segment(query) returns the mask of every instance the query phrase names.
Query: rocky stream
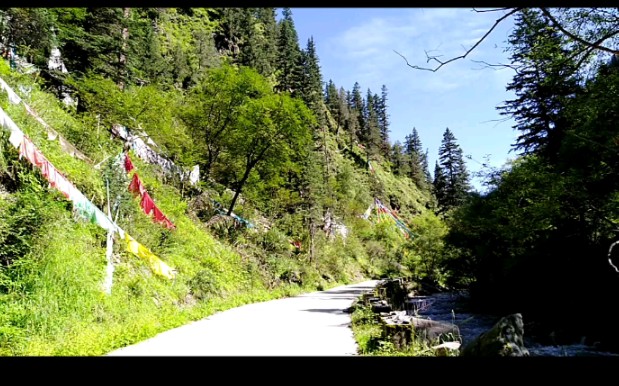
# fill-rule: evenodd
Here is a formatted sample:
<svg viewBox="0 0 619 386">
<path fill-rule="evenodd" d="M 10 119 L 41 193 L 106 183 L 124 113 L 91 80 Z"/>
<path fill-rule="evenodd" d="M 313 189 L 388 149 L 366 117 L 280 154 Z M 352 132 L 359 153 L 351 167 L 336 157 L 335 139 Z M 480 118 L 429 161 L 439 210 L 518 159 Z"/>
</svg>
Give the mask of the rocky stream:
<svg viewBox="0 0 619 386">
<path fill-rule="evenodd" d="M 459 327 L 463 348 L 476 337 L 492 328 L 495 323 L 499 320 L 500 316 L 487 315 L 471 312 L 467 307 L 468 294 L 464 292 L 443 292 L 430 295 L 420 298 L 424 300 L 425 305 L 416 312 L 421 317 L 433 320 L 452 323 Z M 615 356 L 619 358 L 619 354 L 595 350 L 594 346 L 577 343 L 565 345 L 552 345 L 542 344 L 527 335 L 526 325 L 525 323 L 524 344 L 531 356 L 569 357 L 588 356 Z"/>
</svg>

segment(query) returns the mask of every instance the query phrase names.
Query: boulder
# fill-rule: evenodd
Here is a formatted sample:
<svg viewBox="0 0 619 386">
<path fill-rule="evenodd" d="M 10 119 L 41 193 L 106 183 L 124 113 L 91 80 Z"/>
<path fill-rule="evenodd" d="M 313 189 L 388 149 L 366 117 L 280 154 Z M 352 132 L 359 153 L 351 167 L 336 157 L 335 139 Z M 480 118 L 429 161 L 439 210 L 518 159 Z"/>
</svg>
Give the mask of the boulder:
<svg viewBox="0 0 619 386">
<path fill-rule="evenodd" d="M 524 332 L 522 316 L 519 312 L 502 318 L 490 329 L 465 346 L 462 350 L 460 356 L 497 357 L 497 356 L 508 357 L 516 357 L 529 356 L 529 352 L 524 345 L 523 338 Z"/>
<path fill-rule="evenodd" d="M 457 352 L 462 344 L 459 342 L 452 341 L 450 342 L 445 342 L 439 345 L 433 346 L 432 348 L 436 354 L 436 356 L 448 356 L 450 353 Z"/>
<path fill-rule="evenodd" d="M 451 340 L 457 340 L 461 337 L 458 327 L 454 324 L 409 316 L 402 312 L 392 312 L 387 316 L 382 318 L 382 338 L 391 341 L 396 347 L 401 348 L 411 343 L 414 339 L 431 343 L 431 342 L 440 341 L 444 339 Z"/>
<path fill-rule="evenodd" d="M 386 301 L 382 300 L 380 301 L 371 303 L 371 311 L 375 313 L 388 312 L 392 311 L 392 308 Z"/>
<path fill-rule="evenodd" d="M 395 310 L 405 310 L 405 301 L 407 300 L 407 296 L 410 291 L 406 286 L 405 281 L 401 278 L 397 279 L 387 279 L 382 281 L 378 284 L 376 288 L 378 293 L 381 298 L 387 300 L 391 306 Z"/>
<path fill-rule="evenodd" d="M 411 321 L 415 329 L 415 334 L 417 338 L 420 338 L 430 342 L 437 340 L 441 340 L 441 338 L 449 338 L 449 340 L 460 340 L 460 332 L 458 326 L 454 324 L 445 322 L 437 321 L 415 317 L 411 317 Z"/>
</svg>

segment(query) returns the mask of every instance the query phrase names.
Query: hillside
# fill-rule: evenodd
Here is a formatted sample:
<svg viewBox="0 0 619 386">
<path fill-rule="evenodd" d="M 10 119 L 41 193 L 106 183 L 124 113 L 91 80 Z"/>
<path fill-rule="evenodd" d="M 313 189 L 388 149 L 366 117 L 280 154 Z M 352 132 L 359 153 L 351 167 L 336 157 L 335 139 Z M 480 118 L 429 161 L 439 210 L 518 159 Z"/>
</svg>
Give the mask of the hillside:
<svg viewBox="0 0 619 386">
<path fill-rule="evenodd" d="M 376 195 L 385 203 L 398 200 L 403 218 L 412 218 L 426 212 L 425 205 L 428 199 L 406 179 L 392 176 L 387 162 L 373 162 L 375 174 L 371 174 L 358 149 L 347 149 L 328 126 L 321 138 L 326 147 L 321 154 L 328 156 L 329 172 L 337 198 L 330 211 L 346 230 L 345 237 L 327 238 L 324 215 L 318 222 L 311 259 L 307 232 L 295 234 L 290 219 L 296 213 L 262 213 L 247 200 L 241 200 L 234 212 L 258 225 L 249 228 L 215 212 L 211 199 L 229 205 L 231 198 L 230 189 L 204 180 L 196 186 L 167 179 L 159 166 L 146 163 L 131 149 L 128 154 L 144 186 L 157 206 L 174 225 L 175 229 L 167 229 L 144 214 L 137 199 L 128 192 L 130 177 L 114 159 L 123 152 L 123 142 L 111 134 L 111 126 L 67 107 L 54 95 L 49 93 L 36 75 L 23 75 L 9 68 L 9 62 L 1 61 L 0 76 L 64 141 L 50 140 L 49 131 L 28 112 L 23 103 L 10 103 L 7 92 L 0 94 L 0 107 L 53 165 L 97 207 L 105 212 L 109 197 L 119 214 L 117 224 L 175 271 L 176 275 L 171 279 L 156 274 L 145 260 L 126 250 L 126 242 L 116 234 L 113 246 L 113 282 L 109 295 L 102 288 L 106 273 L 106 231 L 75 216 L 72 203 L 57 190 L 50 187 L 41 170 L 32 166 L 10 143 L 6 124 L 2 131 L 0 239 L 4 247 L 0 255 L 0 346 L 2 355 L 99 355 L 152 336 L 159 332 L 243 303 L 259 301 L 397 272 L 406 243 L 393 225 L 377 226 L 361 217 Z M 139 120 L 139 127 L 156 138 L 158 133 L 149 130 L 159 122 L 147 119 Z M 90 160 L 83 160 L 68 154 L 66 142 L 72 144 Z M 127 105 L 109 103 L 109 108 L 121 110 Z M 301 242 L 299 251 L 290 244 L 293 239 Z M 379 189 L 383 193 L 378 196 L 369 186 Z M 164 155 L 171 152 L 158 147 Z"/>
</svg>

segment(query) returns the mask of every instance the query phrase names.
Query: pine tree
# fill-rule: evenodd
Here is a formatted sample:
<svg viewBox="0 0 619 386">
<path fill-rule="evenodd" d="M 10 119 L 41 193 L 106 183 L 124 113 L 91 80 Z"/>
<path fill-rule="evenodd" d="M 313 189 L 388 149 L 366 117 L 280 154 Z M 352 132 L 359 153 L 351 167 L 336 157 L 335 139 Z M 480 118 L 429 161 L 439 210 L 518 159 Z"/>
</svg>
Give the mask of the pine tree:
<svg viewBox="0 0 619 386">
<path fill-rule="evenodd" d="M 350 140 L 350 146 L 351 148 L 355 147 L 360 140 L 358 111 L 354 107 L 354 103 L 352 94 L 350 91 L 346 91 L 345 98 L 346 96 L 346 103 L 348 114 L 348 116 L 345 122 L 346 127 L 345 129 L 349 136 Z M 341 94 L 344 90 L 342 87 Z"/>
<path fill-rule="evenodd" d="M 338 91 L 334 82 L 330 79 L 325 86 L 325 90 L 324 101 L 327 106 L 332 114 L 335 114 L 337 109 L 339 96 Z"/>
<path fill-rule="evenodd" d="M 427 166 L 427 159 L 425 155 L 422 151 L 422 145 L 417 130 L 413 127 L 412 133 L 405 136 L 404 151 L 407 156 L 408 166 L 408 176 L 416 185 L 419 189 L 423 190 L 427 189 L 427 184 L 428 182 L 426 174 Z"/>
<path fill-rule="evenodd" d="M 435 164 L 433 186 L 433 193 L 436 199 L 438 206 L 439 212 L 442 212 L 444 207 L 448 193 L 447 192 L 447 181 L 445 176 L 441 167 L 437 161 Z"/>
<path fill-rule="evenodd" d="M 383 155 L 387 156 L 390 148 L 389 141 L 389 116 L 387 112 L 387 98 L 388 92 L 386 85 L 383 85 L 381 89 L 381 94 L 380 98 L 375 97 L 378 120 L 380 133 L 381 143 L 380 147 Z"/>
<path fill-rule="evenodd" d="M 86 44 L 89 60 L 89 67 L 95 71 L 113 80 L 117 85 L 121 83 L 123 73 L 121 68 L 122 64 L 120 60 L 119 54 L 122 50 L 123 40 L 122 36 L 124 20 L 124 13 L 122 8 L 88 8 L 84 24 L 86 33 L 88 34 L 88 40 Z"/>
<path fill-rule="evenodd" d="M 322 97 L 322 78 L 320 72 L 319 61 L 317 55 L 313 37 L 309 37 L 306 48 L 302 53 L 301 57 L 302 63 L 303 75 L 301 79 L 301 85 L 300 93 L 302 98 L 311 109 L 317 113 Z"/>
<path fill-rule="evenodd" d="M 514 30 L 509 39 L 512 52 L 511 58 L 514 63 L 523 63 L 506 90 L 515 92 L 517 99 L 506 101 L 504 105 L 499 107 L 502 115 L 508 115 L 514 118 L 516 122 L 515 128 L 520 134 L 514 147 L 525 154 L 536 152 L 549 158 L 556 157 L 567 124 L 561 112 L 568 101 L 579 92 L 578 80 L 575 75 L 577 70 L 574 60 L 570 58 L 568 51 L 564 48 L 565 42 L 556 30 L 548 26 L 548 21 L 541 17 L 538 11 L 526 8 L 517 16 Z"/>
<path fill-rule="evenodd" d="M 264 59 L 264 68 L 257 67 L 257 69 L 263 76 L 270 76 L 275 73 L 277 54 L 277 38 L 278 34 L 276 16 L 276 8 L 271 8 L 265 7 L 263 8 L 257 8 L 256 11 L 257 27 L 261 33 L 261 39 L 259 47 L 259 51 Z M 266 67 L 268 63 L 268 68 Z"/>
<path fill-rule="evenodd" d="M 283 18 L 278 24 L 277 57 L 276 62 L 279 73 L 277 79 L 279 83 L 277 87 L 279 91 L 289 91 L 295 96 L 301 87 L 301 74 L 303 73 L 301 52 L 298 41 L 298 37 L 292 17 L 292 11 L 288 8 L 283 8 Z"/>
<path fill-rule="evenodd" d="M 357 120 L 356 125 L 356 131 L 359 142 L 365 143 L 366 139 L 364 134 L 365 126 L 364 112 L 365 102 L 362 97 L 361 93 L 361 89 L 359 83 L 355 82 L 351 93 L 350 102 L 350 108 Z"/>
<path fill-rule="evenodd" d="M 373 95 L 370 89 L 367 89 L 366 104 L 364 112 L 364 118 L 366 125 L 364 129 L 364 134 L 367 150 L 368 157 L 384 153 L 382 147 L 383 142 L 381 138 L 379 116 L 376 107 L 377 95 Z"/>
<path fill-rule="evenodd" d="M 235 63 L 248 66 L 252 65 L 255 57 L 257 47 L 247 47 L 254 22 L 251 8 L 224 8 L 221 10 L 220 27 L 219 32 L 215 36 L 215 43 L 217 48 L 231 57 Z"/>
<path fill-rule="evenodd" d="M 52 47 L 52 35 L 49 30 L 54 26 L 54 13 L 50 9 L 44 8 L 5 8 L 4 11 L 0 11 L 0 33 L 1 43 L 15 47 L 19 55 L 27 58 L 31 63 L 44 68 L 47 66 L 47 60 Z"/>
<path fill-rule="evenodd" d="M 422 162 L 422 168 L 424 173 L 426 184 L 429 187 L 432 183 L 432 178 L 429 171 L 428 154 L 428 150 L 427 148 L 424 154 L 423 153 Z"/>
<path fill-rule="evenodd" d="M 136 78 L 157 85 L 163 89 L 171 83 L 170 72 L 163 57 L 157 30 L 154 27 L 157 23 L 159 16 L 157 9 L 147 9 L 139 11 L 136 23 L 136 28 L 131 35 L 134 39 L 130 43 L 143 49 L 140 54 L 130 57 L 130 78 Z M 141 59 L 135 63 L 136 58 Z"/>
<path fill-rule="evenodd" d="M 447 128 L 444 133 L 439 152 L 439 156 L 441 173 L 445 181 L 444 196 L 441 192 L 441 197 L 437 196 L 437 200 L 441 211 L 444 212 L 463 204 L 470 189 L 469 182 L 469 177 L 463 157 L 463 153 L 452 132 Z"/>
<path fill-rule="evenodd" d="M 395 175 L 401 176 L 405 176 L 409 174 L 409 170 L 410 166 L 407 160 L 407 156 L 404 151 L 402 144 L 398 141 L 396 141 L 391 149 L 390 159 L 392 164 L 392 170 Z"/>
</svg>

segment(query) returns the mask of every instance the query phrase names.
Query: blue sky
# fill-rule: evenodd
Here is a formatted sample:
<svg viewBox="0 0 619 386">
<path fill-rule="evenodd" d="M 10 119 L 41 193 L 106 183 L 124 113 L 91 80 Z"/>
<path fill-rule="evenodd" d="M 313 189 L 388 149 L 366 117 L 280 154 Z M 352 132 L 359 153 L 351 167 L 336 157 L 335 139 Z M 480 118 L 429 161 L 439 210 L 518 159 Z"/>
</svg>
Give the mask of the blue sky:
<svg viewBox="0 0 619 386">
<path fill-rule="evenodd" d="M 480 169 L 487 156 L 491 166 L 499 167 L 516 155 L 509 152 L 516 136 L 512 120 L 496 122 L 505 119 L 495 108 L 504 101 L 514 97 L 504 89 L 514 74 L 510 69 L 487 68 L 473 60 L 495 63 L 508 63 L 508 54 L 503 51 L 513 22 L 509 19 L 500 24 L 491 35 L 466 58 L 446 65 L 436 72 L 422 71 L 411 69 L 394 50 L 405 56 L 411 64 L 435 67 L 426 63 L 425 50 L 446 59 L 462 54 L 480 38 L 501 14 L 496 12 L 476 13 L 470 8 L 291 8 L 301 48 L 305 48 L 308 38 L 313 35 L 319 59 L 323 81 L 333 80 L 336 86 L 351 90 L 355 82 L 359 82 L 364 98 L 368 88 L 374 93 L 380 94 L 381 85 L 386 85 L 388 90 L 388 111 L 390 118 L 390 142 L 401 141 L 415 127 L 419 133 L 423 146 L 429 150 L 430 173 L 433 171 L 443 133 L 448 126 L 466 155 L 474 160 L 465 159 L 471 174 Z M 474 186 L 481 190 L 480 180 L 472 179 Z"/>
</svg>

